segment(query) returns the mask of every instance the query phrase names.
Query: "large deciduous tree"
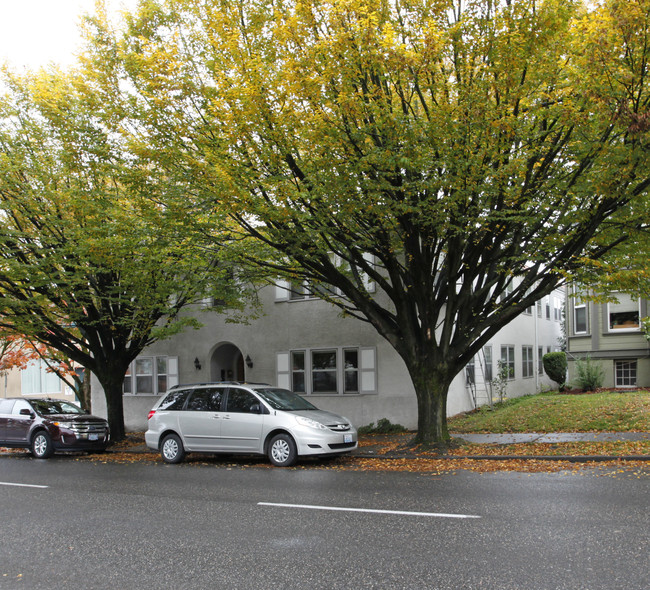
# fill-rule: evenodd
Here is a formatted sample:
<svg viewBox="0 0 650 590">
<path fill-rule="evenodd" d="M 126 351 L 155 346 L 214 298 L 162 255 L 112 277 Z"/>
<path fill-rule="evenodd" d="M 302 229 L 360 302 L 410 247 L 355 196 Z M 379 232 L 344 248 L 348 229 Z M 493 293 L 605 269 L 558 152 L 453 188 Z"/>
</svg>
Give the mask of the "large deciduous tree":
<svg viewBox="0 0 650 590">
<path fill-rule="evenodd" d="M 0 103 L 0 325 L 32 341 L 43 343 L 96 375 L 105 393 L 113 440 L 124 437 L 123 380 L 129 365 L 146 346 L 191 324 L 180 313 L 184 306 L 210 294 L 233 303 L 236 288 L 217 249 L 210 249 L 188 236 L 202 223 L 200 216 L 179 208 L 169 194 L 187 200 L 188 195 L 152 166 L 133 155 L 119 136 L 111 131 L 112 119 L 78 74 L 41 73 L 21 79 L 11 75 L 4 77 L 6 92 Z"/>
<path fill-rule="evenodd" d="M 161 149 L 160 163 L 185 176 L 206 204 L 225 205 L 245 233 L 278 251 L 277 261 L 257 260 L 279 274 L 297 278 L 344 296 L 328 298 L 348 314 L 370 323 L 395 349 L 410 372 L 418 402 L 418 443 L 447 441 L 446 402 L 451 380 L 503 326 L 556 287 L 587 260 L 599 260 L 627 236 L 619 233 L 600 235 L 604 220 L 647 194 L 649 184 L 648 117 L 649 0 L 610 0 L 588 7 L 573 0 L 220 0 L 149 0 L 128 20 L 126 35 L 111 37 L 109 28 L 96 19 L 95 54 L 111 58 L 100 86 L 107 92 L 124 78 L 146 142 Z M 367 293 L 368 276 L 377 287 L 374 295 Z"/>
</svg>

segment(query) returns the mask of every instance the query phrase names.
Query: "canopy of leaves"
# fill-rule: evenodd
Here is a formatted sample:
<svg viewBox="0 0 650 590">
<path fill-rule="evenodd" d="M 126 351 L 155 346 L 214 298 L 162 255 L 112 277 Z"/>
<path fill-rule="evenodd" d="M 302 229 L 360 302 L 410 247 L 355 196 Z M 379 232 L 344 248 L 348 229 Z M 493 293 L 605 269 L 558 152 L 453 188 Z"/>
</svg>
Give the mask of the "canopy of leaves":
<svg viewBox="0 0 650 590">
<path fill-rule="evenodd" d="M 190 198 L 180 185 L 132 153 L 119 134 L 112 130 L 110 117 L 79 75 L 43 72 L 20 79 L 7 73 L 5 80 L 9 90 L 0 101 L 0 325 L 31 340 L 51 346 L 96 374 L 109 396 L 121 396 L 121 382 L 128 364 L 149 344 L 197 321 L 179 314 L 183 307 L 209 295 L 236 309 L 246 289 L 234 281 L 232 266 L 214 242 L 207 247 L 200 239 L 204 217 L 182 204 Z M 222 244 L 228 240 L 225 221 L 219 228 Z M 210 223 L 219 221 L 213 210 Z"/>
<path fill-rule="evenodd" d="M 185 177 L 205 204 L 223 204 L 246 233 L 276 250 L 282 256 L 254 260 L 290 277 L 299 277 L 330 291 L 330 300 L 350 314 L 372 323 L 404 359 L 414 380 L 422 414 L 439 415 L 445 407 L 430 405 L 430 394 L 444 400 L 450 380 L 493 334 L 589 260 L 599 260 L 627 236 L 603 231 L 605 221 L 644 197 L 650 184 L 648 154 L 648 0 L 609 1 L 587 9 L 580 1 L 548 0 L 436 2 L 425 0 L 147 0 L 127 22 L 127 33 L 119 39 L 101 18 L 95 19 L 89 61 L 104 72 L 95 81 L 100 95 L 119 85 L 127 89 L 129 106 L 137 111 L 137 135 L 161 165 Z M 378 290 L 377 297 L 368 296 L 368 276 Z"/>
<path fill-rule="evenodd" d="M 303 273 L 316 281 L 336 283 L 352 301 L 350 311 L 363 307 L 350 268 L 362 268 L 395 303 L 407 296 L 415 302 L 410 321 L 419 323 L 422 330 L 458 324 L 477 327 L 461 337 L 478 337 L 541 280 L 534 297 L 558 282 L 558 274 L 580 265 L 579 254 L 597 260 L 620 236 L 589 246 L 597 227 L 620 207 L 647 190 L 647 139 L 643 124 L 647 106 L 646 33 L 637 26 L 647 13 L 647 2 L 617 2 L 612 10 L 585 12 L 578 2 L 468 2 L 461 4 L 380 0 L 284 2 L 144 2 L 121 49 L 125 74 L 137 91 L 144 125 L 156 145 L 173 136 L 188 169 L 207 171 L 199 186 L 228 201 L 242 224 L 299 263 Z M 388 333 L 402 330 L 396 314 L 377 307 L 363 311 Z M 501 307 L 496 299 L 517 274 L 526 280 Z M 636 9 L 623 20 L 616 17 L 630 4 Z M 620 51 L 634 52 L 634 59 L 621 58 Z M 363 254 L 374 254 L 375 266 Z"/>
</svg>

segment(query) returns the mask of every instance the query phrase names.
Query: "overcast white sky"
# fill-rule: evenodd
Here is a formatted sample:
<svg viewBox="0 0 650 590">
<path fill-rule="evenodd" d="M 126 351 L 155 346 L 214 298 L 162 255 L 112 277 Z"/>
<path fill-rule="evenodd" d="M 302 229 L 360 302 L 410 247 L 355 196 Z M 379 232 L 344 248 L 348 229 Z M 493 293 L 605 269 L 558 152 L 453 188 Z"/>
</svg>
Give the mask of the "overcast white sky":
<svg viewBox="0 0 650 590">
<path fill-rule="evenodd" d="M 19 70 L 23 67 L 37 68 L 53 62 L 66 67 L 74 62 L 74 54 L 79 49 L 80 39 L 78 27 L 81 14 L 94 12 L 95 0 L 0 0 L 0 62 L 9 62 L 13 68 Z M 134 9 L 138 0 L 105 0 L 109 9 L 117 12 L 121 8 Z"/>
</svg>

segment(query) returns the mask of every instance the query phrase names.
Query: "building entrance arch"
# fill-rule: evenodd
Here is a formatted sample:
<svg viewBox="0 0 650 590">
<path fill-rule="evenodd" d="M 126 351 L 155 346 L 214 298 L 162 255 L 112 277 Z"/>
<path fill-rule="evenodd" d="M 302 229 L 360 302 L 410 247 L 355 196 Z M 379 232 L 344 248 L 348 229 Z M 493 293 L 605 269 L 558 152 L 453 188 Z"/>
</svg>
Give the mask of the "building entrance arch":
<svg viewBox="0 0 650 590">
<path fill-rule="evenodd" d="M 211 381 L 245 381 L 245 376 L 244 359 L 242 353 L 237 346 L 228 342 L 218 345 L 214 350 L 210 359 L 210 375 Z"/>
</svg>

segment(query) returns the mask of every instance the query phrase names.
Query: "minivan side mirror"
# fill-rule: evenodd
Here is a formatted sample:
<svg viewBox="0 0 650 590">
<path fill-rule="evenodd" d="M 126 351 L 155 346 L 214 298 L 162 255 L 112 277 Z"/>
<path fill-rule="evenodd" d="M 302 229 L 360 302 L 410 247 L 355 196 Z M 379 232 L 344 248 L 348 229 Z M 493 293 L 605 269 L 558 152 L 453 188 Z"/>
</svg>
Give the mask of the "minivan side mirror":
<svg viewBox="0 0 650 590">
<path fill-rule="evenodd" d="M 34 416 L 33 412 L 26 408 L 24 408 L 19 411 L 19 415 L 21 415 L 30 416 L 32 419 Z"/>
</svg>

